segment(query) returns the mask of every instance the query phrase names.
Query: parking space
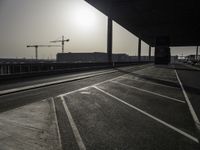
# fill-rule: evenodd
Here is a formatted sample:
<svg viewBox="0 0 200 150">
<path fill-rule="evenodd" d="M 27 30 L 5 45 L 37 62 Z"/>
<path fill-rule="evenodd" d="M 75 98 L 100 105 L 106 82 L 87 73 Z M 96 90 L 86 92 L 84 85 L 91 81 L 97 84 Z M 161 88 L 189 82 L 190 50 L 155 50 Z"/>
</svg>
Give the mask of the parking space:
<svg viewBox="0 0 200 150">
<path fill-rule="evenodd" d="M 172 67 L 168 68 L 160 66 L 152 66 L 133 73 L 129 72 L 119 77 L 107 80 L 106 81 L 60 95 L 54 99 L 55 103 L 61 140 L 63 149 L 112 149 L 116 150 L 127 149 L 142 150 L 146 149 L 151 150 L 162 149 L 167 150 L 171 149 L 192 150 L 199 149 L 199 143 L 196 132 L 196 128 L 181 89 L 179 86 L 171 86 L 163 82 L 159 83 L 149 79 L 150 78 L 157 79 L 178 84 L 175 73 Z M 146 78 L 135 76 L 137 74 L 150 77 Z"/>
<path fill-rule="evenodd" d="M 180 88 L 172 87 L 162 84 L 157 84 L 153 82 L 149 82 L 146 80 L 142 80 L 138 78 L 128 77 L 123 77 L 113 81 L 114 82 L 123 86 L 123 84 L 125 84 L 124 86 L 130 86 L 130 88 L 134 88 L 138 90 L 138 91 L 141 90 L 146 93 L 150 93 L 156 95 L 156 94 L 160 96 L 167 97 L 170 99 L 175 99 L 173 100 L 178 101 L 185 102 L 184 99 L 182 92 Z"/>
<path fill-rule="evenodd" d="M 172 66 L 156 65 L 157 66 L 153 66 L 148 68 L 144 70 L 140 70 L 134 73 L 136 73 L 142 75 L 143 75 L 154 78 L 164 80 L 178 83 L 176 76 L 174 73 L 174 70 Z"/>
</svg>

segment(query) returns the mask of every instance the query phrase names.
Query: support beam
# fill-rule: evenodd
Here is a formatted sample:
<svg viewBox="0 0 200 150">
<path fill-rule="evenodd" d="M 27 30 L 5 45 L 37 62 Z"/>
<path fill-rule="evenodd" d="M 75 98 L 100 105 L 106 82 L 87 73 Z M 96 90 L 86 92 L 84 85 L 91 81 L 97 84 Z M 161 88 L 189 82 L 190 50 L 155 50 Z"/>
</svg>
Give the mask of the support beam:
<svg viewBox="0 0 200 150">
<path fill-rule="evenodd" d="M 198 58 L 198 47 L 197 45 L 196 52 L 196 61 Z"/>
<path fill-rule="evenodd" d="M 107 50 L 108 62 L 111 63 L 112 63 L 112 39 L 113 33 L 112 35 L 113 29 L 113 25 L 112 20 L 109 16 L 108 18 L 108 22 L 107 31 Z"/>
<path fill-rule="evenodd" d="M 138 42 L 138 61 L 141 61 L 141 39 L 139 37 Z"/>
<path fill-rule="evenodd" d="M 151 46 L 149 44 L 149 61 L 151 61 Z"/>
</svg>

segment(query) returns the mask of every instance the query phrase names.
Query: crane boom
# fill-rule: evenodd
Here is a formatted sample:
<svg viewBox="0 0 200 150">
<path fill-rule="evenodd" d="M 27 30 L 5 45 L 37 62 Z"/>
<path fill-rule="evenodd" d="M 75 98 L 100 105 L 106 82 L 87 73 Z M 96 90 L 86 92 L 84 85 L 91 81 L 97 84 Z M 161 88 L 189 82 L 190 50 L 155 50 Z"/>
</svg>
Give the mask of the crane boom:
<svg viewBox="0 0 200 150">
<path fill-rule="evenodd" d="M 60 45 L 27 45 L 27 47 L 60 47 Z"/>
<path fill-rule="evenodd" d="M 38 58 L 38 47 L 60 47 L 60 45 L 27 45 L 27 48 L 34 47 L 35 49 L 35 57 L 37 61 Z"/>
</svg>

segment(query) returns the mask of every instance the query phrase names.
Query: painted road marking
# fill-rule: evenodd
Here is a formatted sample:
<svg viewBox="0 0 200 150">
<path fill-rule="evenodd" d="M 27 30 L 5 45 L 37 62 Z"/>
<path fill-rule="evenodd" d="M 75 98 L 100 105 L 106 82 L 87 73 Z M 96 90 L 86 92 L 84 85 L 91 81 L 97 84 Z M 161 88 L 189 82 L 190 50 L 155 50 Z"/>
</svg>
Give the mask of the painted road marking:
<svg viewBox="0 0 200 150">
<path fill-rule="evenodd" d="M 174 70 L 178 81 L 180 85 L 184 96 L 189 108 L 191 114 L 193 119 L 198 126 L 199 127 L 200 127 L 200 123 L 198 118 L 192 105 L 187 94 L 181 81 L 176 70 L 177 69 Z"/>
<path fill-rule="evenodd" d="M 168 99 L 178 102 L 183 103 L 184 103 L 186 102 L 175 98 L 174 98 L 167 96 L 154 92 L 147 90 L 142 89 L 134 86 L 132 86 L 118 82 L 119 81 L 109 81 L 111 82 L 122 85 L 123 86 L 124 86 L 138 90 L 144 92 L 154 95 L 162 97 Z"/>
<path fill-rule="evenodd" d="M 62 94 L 61 94 L 56 97 L 64 96 L 75 93 L 80 91 L 85 90 L 93 86 L 95 86 L 108 82 L 122 77 L 128 75 L 126 74 L 124 75 L 123 75 L 110 79 L 104 81 L 94 84 L 88 86 L 75 90 Z"/>
<path fill-rule="evenodd" d="M 54 114 L 56 125 L 58 137 L 60 148 L 62 149 L 63 146 L 62 145 L 61 139 L 60 130 L 58 123 L 57 115 L 56 110 L 55 103 L 53 98 L 50 98 L 50 99 L 52 102 Z"/>
<path fill-rule="evenodd" d="M 128 73 L 125 74 L 120 76 L 110 79 L 104 81 L 94 84 L 88 86 L 75 90 L 62 94 L 61 94 L 56 97 L 64 96 L 75 93 L 80 91 L 85 90 L 93 86 L 96 86 L 107 82 L 115 80 L 119 78 L 127 76 Z M 140 70 L 143 70 L 147 68 L 149 68 L 152 66 L 147 67 Z M 134 70 L 132 73 L 135 72 Z"/>
<path fill-rule="evenodd" d="M 186 137 L 191 140 L 197 143 L 199 143 L 198 139 L 195 137 L 175 127 L 162 120 L 161 120 L 158 118 L 154 116 L 153 116 L 150 114 L 132 105 L 117 97 L 101 89 L 96 86 L 93 86 L 93 88 L 98 89 L 96 90 L 100 91 L 105 94 L 124 104 L 131 108 L 132 108 L 138 111 L 144 115 L 147 116 L 152 119 L 158 122 L 171 129 Z"/>
<path fill-rule="evenodd" d="M 86 148 L 81 137 L 77 127 L 70 112 L 63 96 L 60 96 L 61 99 L 66 113 L 70 124 L 75 138 L 77 143 L 80 150 L 86 150 Z"/>
<path fill-rule="evenodd" d="M 84 92 L 80 92 L 82 93 L 80 94 L 89 95 L 92 93 L 90 92 L 83 91 Z"/>
<path fill-rule="evenodd" d="M 144 80 L 138 79 L 140 80 L 126 77 L 121 77 L 128 80 L 129 80 L 135 81 L 142 82 L 154 85 L 162 86 L 170 88 L 174 88 L 179 89 L 177 87 L 173 87 L 168 85 L 161 84 L 153 82 L 151 82 Z"/>
</svg>

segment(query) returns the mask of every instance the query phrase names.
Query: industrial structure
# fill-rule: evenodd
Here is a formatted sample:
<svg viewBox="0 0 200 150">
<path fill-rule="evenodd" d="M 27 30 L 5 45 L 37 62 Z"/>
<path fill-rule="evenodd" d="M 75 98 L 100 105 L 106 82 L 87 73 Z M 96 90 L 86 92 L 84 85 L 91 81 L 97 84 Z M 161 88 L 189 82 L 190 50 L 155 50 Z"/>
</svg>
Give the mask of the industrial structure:
<svg viewBox="0 0 200 150">
<path fill-rule="evenodd" d="M 63 35 L 61 40 L 50 41 L 50 42 L 55 43 L 61 43 L 62 47 L 62 53 L 64 53 L 64 44 L 65 42 L 69 42 L 71 40 L 69 39 L 65 39 L 65 37 Z"/>
<path fill-rule="evenodd" d="M 35 48 L 35 58 L 37 61 L 38 57 L 38 47 L 60 47 L 60 45 L 27 45 L 27 49 L 28 48 L 32 47 Z"/>
</svg>

